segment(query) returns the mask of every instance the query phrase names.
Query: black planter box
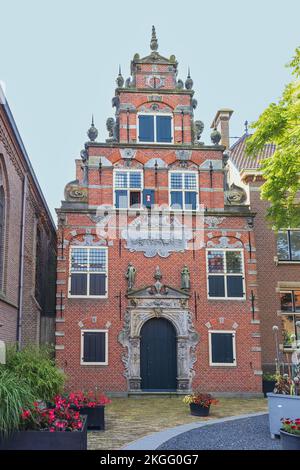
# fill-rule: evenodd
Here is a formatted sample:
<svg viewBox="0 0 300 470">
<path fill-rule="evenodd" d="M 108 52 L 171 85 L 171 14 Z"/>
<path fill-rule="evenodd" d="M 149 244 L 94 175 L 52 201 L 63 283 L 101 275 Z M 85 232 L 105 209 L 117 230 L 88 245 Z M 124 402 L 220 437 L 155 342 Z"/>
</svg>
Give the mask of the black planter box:
<svg viewBox="0 0 300 470">
<path fill-rule="evenodd" d="M 210 407 L 203 407 L 195 403 L 190 403 L 190 407 L 191 415 L 198 416 L 207 416 L 209 415 Z"/>
<path fill-rule="evenodd" d="M 300 436 L 298 435 L 294 435 L 286 432 L 282 430 L 280 430 L 280 434 L 282 449 L 285 450 L 300 450 Z"/>
<path fill-rule="evenodd" d="M 270 380 L 263 380 L 263 389 L 264 397 L 268 396 L 265 394 L 269 393 L 273 393 L 275 387 L 276 381 Z"/>
<path fill-rule="evenodd" d="M 105 430 L 105 421 L 104 414 L 105 406 L 103 405 L 97 405 L 94 407 L 86 407 L 78 408 L 74 407 L 73 409 L 79 411 L 81 415 L 86 415 L 87 417 L 87 429 L 97 431 L 101 430 Z"/>
<path fill-rule="evenodd" d="M 28 431 L 18 431 L 4 439 L 0 437 L 0 450 L 87 450 L 87 420 L 85 416 L 82 430 L 78 431 L 66 432 L 34 431 L 26 430 Z"/>
</svg>

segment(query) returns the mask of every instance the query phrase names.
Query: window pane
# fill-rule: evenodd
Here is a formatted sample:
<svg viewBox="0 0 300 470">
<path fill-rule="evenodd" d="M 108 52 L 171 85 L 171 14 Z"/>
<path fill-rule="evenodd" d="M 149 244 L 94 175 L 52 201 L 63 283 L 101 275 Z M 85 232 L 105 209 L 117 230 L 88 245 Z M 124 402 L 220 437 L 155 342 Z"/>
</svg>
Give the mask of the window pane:
<svg viewBox="0 0 300 470">
<path fill-rule="evenodd" d="M 214 275 L 215 276 L 210 276 L 208 277 L 209 283 L 209 294 L 208 292 L 209 297 L 225 297 L 225 295 L 224 276 Z"/>
<path fill-rule="evenodd" d="M 281 260 L 287 260 L 290 258 L 288 244 L 288 236 L 287 232 L 279 232 L 277 235 L 277 251 L 278 259 Z"/>
<path fill-rule="evenodd" d="M 142 180 L 141 176 L 142 176 L 140 172 L 129 172 L 130 185 L 129 183 L 130 188 L 141 188 L 142 184 Z"/>
<path fill-rule="evenodd" d="M 171 191 L 171 207 L 174 209 L 182 209 L 183 207 L 183 196 L 182 192 L 176 191 Z"/>
<path fill-rule="evenodd" d="M 105 332 L 84 332 L 84 347 L 83 356 L 84 362 L 106 362 L 105 353 Z"/>
<path fill-rule="evenodd" d="M 171 189 L 182 189 L 182 173 L 171 173 Z"/>
<path fill-rule="evenodd" d="M 297 348 L 299 348 L 300 346 L 300 316 L 295 316 L 296 333 Z"/>
<path fill-rule="evenodd" d="M 171 125 L 172 121 L 170 116 L 156 116 L 156 138 L 157 142 L 171 142 L 172 140 Z"/>
<path fill-rule="evenodd" d="M 88 251 L 85 249 L 76 248 L 72 248 L 71 253 L 71 270 L 72 272 L 76 271 L 87 271 L 88 267 Z"/>
<path fill-rule="evenodd" d="M 224 272 L 224 252 L 222 251 L 208 251 L 208 271 L 211 273 L 217 273 Z"/>
<path fill-rule="evenodd" d="M 196 192 L 192 192 L 188 191 L 190 192 L 185 192 L 185 208 L 189 210 L 196 210 L 197 206 L 197 194 Z"/>
<path fill-rule="evenodd" d="M 89 288 L 90 290 L 89 295 L 105 295 L 106 293 L 106 274 L 91 274 L 90 277 L 90 284 Z"/>
<path fill-rule="evenodd" d="M 281 306 L 281 310 L 284 311 L 293 311 L 292 294 L 291 292 L 284 292 L 280 293 Z"/>
<path fill-rule="evenodd" d="M 295 332 L 294 316 L 290 315 L 282 315 L 283 339 L 284 347 L 292 347 L 295 340 L 296 339 Z"/>
<path fill-rule="evenodd" d="M 300 312 L 300 291 L 294 291 L 294 300 L 295 310 L 296 312 Z"/>
<path fill-rule="evenodd" d="M 102 249 L 90 249 L 89 252 L 90 252 L 89 263 L 89 271 L 96 271 L 101 272 L 106 271 L 106 250 Z"/>
<path fill-rule="evenodd" d="M 185 189 L 197 189 L 197 185 L 196 176 L 195 172 L 194 174 L 187 173 L 189 174 L 184 174 L 184 181 Z"/>
<path fill-rule="evenodd" d="M 136 191 L 131 191 L 130 194 L 130 207 L 140 207 L 141 199 L 141 193 Z"/>
<path fill-rule="evenodd" d="M 154 116 L 146 116 L 142 115 L 140 116 L 139 117 L 139 141 L 146 142 L 154 142 Z"/>
<path fill-rule="evenodd" d="M 116 172 L 115 177 L 115 188 L 127 188 L 128 186 L 128 174 L 125 172 Z"/>
<path fill-rule="evenodd" d="M 82 295 L 86 296 L 87 294 L 87 274 L 73 274 L 75 273 L 71 274 L 71 295 Z"/>
<path fill-rule="evenodd" d="M 244 296 L 243 289 L 243 280 L 242 276 L 227 276 L 227 296 L 230 297 L 242 297 Z"/>
<path fill-rule="evenodd" d="M 219 364 L 226 363 L 231 364 L 234 362 L 233 351 L 233 333 L 211 333 L 211 345 L 212 363 L 221 363 Z"/>
<path fill-rule="evenodd" d="M 238 251 L 226 251 L 226 261 L 227 273 L 242 273 L 242 253 Z"/>
<path fill-rule="evenodd" d="M 300 231 L 291 231 L 290 234 L 291 254 L 292 260 L 300 260 Z"/>
<path fill-rule="evenodd" d="M 115 204 L 116 208 L 127 208 L 128 206 L 127 191 L 121 190 L 116 190 L 115 193 Z"/>
</svg>

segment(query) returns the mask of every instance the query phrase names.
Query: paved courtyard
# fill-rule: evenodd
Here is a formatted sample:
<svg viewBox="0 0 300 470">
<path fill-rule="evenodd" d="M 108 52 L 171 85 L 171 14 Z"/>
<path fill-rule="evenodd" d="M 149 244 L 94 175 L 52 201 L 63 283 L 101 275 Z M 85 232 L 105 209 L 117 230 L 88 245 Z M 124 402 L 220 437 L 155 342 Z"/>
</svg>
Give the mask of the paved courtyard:
<svg viewBox="0 0 300 470">
<path fill-rule="evenodd" d="M 211 413 L 209 417 L 205 418 L 195 417 L 190 415 L 188 406 L 182 403 L 182 397 L 149 397 L 145 398 L 113 398 L 111 404 L 106 407 L 106 432 L 89 432 L 88 437 L 88 449 L 103 449 L 108 450 L 119 449 L 131 442 L 150 434 L 161 431 L 168 428 L 190 423 L 246 414 L 251 413 L 267 411 L 267 400 L 263 398 L 255 399 L 220 398 L 218 405 L 211 408 Z"/>
</svg>

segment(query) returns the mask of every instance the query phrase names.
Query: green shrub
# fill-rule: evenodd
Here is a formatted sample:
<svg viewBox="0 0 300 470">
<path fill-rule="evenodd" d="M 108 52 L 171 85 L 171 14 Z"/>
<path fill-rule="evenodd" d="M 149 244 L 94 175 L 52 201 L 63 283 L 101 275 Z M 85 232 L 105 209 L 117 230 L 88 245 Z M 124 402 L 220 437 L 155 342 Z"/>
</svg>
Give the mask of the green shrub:
<svg viewBox="0 0 300 470">
<path fill-rule="evenodd" d="M 0 366 L 0 435 L 6 436 L 11 432 L 19 428 L 20 420 L 20 416 L 23 408 L 27 408 L 31 406 L 36 398 L 30 389 L 30 387 L 26 382 L 4 366 Z"/>
<path fill-rule="evenodd" d="M 21 351 L 17 351 L 16 348 L 11 346 L 7 348 L 7 361 L 6 368 L 8 369 L 21 378 L 29 385 L 31 391 L 36 398 L 41 400 L 48 401 L 52 399 L 57 394 L 62 392 L 65 380 L 65 376 L 55 365 L 52 352 L 49 348 L 50 347 L 40 346 L 39 347 L 31 345 L 24 347 Z"/>
</svg>

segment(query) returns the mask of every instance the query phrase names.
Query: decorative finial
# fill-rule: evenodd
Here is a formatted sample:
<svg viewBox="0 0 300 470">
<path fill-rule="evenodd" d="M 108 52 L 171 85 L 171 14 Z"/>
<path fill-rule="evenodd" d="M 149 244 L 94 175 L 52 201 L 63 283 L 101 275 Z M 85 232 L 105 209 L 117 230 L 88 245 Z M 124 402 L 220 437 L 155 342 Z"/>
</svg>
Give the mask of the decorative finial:
<svg viewBox="0 0 300 470">
<path fill-rule="evenodd" d="M 245 134 L 248 135 L 248 121 L 246 120 L 244 124 L 245 126 Z"/>
<path fill-rule="evenodd" d="M 192 89 L 193 85 L 193 80 L 191 79 L 190 72 L 190 67 L 188 67 L 188 73 L 187 78 L 185 82 L 185 86 L 188 90 Z"/>
<path fill-rule="evenodd" d="M 150 47 L 152 51 L 157 51 L 158 49 L 158 43 L 156 35 L 155 27 L 153 25 L 152 28 L 152 35 L 150 45 Z"/>
<path fill-rule="evenodd" d="M 98 131 L 94 125 L 94 118 L 92 114 L 92 119 L 91 126 L 87 132 L 88 138 L 89 136 L 90 141 L 95 141 L 98 135 Z"/>
<path fill-rule="evenodd" d="M 221 135 L 219 131 L 215 128 L 214 129 L 211 133 L 210 138 L 211 136 L 211 140 L 214 145 L 218 145 L 221 139 Z"/>
<path fill-rule="evenodd" d="M 119 71 L 116 81 L 118 88 L 122 88 L 124 84 L 124 79 L 121 72 L 121 67 L 119 64 Z"/>
</svg>

